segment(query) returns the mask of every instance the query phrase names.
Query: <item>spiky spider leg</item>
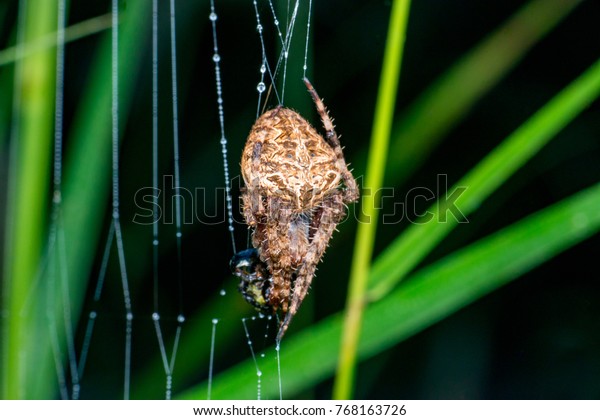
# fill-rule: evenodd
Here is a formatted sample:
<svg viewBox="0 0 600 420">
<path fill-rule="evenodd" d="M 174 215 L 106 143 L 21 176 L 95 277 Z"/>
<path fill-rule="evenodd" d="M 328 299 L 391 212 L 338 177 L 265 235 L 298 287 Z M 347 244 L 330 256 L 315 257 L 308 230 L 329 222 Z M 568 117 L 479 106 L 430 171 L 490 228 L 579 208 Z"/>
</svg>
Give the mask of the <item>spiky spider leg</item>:
<svg viewBox="0 0 600 420">
<path fill-rule="evenodd" d="M 279 343 L 288 328 L 292 318 L 297 312 L 300 306 L 307 294 L 315 273 L 316 267 L 324 254 L 330 239 L 338 223 L 342 220 L 345 215 L 345 206 L 342 200 L 341 192 L 331 196 L 323 203 L 319 213 L 319 219 L 315 224 L 315 229 L 309 249 L 304 259 L 304 263 L 300 267 L 295 281 L 290 303 L 288 310 L 283 320 L 280 325 L 276 339 Z"/>
<path fill-rule="evenodd" d="M 344 184 L 346 188 L 344 192 L 344 202 L 349 203 L 357 201 L 359 197 L 359 190 L 355 180 L 348 168 L 346 163 L 341 145 L 332 120 L 329 115 L 324 103 L 308 79 L 304 78 L 303 80 L 314 102 L 326 133 L 325 138 L 328 143 L 333 149 L 336 154 L 337 160 L 337 167 L 341 174 Z"/>
</svg>

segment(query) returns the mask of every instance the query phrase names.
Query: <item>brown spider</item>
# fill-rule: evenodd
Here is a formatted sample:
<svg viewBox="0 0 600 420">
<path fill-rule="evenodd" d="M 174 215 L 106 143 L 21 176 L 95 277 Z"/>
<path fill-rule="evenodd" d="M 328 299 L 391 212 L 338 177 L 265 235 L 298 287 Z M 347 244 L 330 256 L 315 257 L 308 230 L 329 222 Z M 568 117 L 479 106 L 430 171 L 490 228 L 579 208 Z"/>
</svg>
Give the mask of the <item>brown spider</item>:
<svg viewBox="0 0 600 420">
<path fill-rule="evenodd" d="M 348 168 L 333 124 L 322 101 L 308 80 L 303 79 L 315 103 L 326 133 L 324 138 L 297 112 L 281 106 L 266 112 L 258 118 L 251 130 L 242 155 L 241 170 L 246 185 L 242 193 L 243 213 L 247 223 L 253 229 L 252 238 L 253 246 L 258 249 L 260 259 L 266 266 L 270 275 L 267 291 L 262 286 L 248 289 L 248 282 L 242 287 L 246 300 L 258 299 L 267 303 L 258 305 L 261 309 L 270 308 L 274 313 L 281 309 L 283 319 L 280 323 L 277 340 L 281 340 L 308 291 L 317 266 L 337 225 L 344 217 L 347 204 L 358 200 L 359 192 L 356 182 Z"/>
</svg>

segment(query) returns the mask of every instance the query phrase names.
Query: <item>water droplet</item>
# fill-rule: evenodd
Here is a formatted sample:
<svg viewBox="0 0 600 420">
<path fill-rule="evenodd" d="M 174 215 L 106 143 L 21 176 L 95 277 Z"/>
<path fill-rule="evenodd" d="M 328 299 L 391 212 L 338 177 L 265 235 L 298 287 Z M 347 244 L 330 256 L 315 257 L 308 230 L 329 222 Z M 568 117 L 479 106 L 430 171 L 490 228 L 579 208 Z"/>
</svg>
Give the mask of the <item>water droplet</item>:
<svg viewBox="0 0 600 420">
<path fill-rule="evenodd" d="M 274 21 L 274 22 L 277 27 L 279 25 L 279 21 L 277 20 Z"/>
<path fill-rule="evenodd" d="M 265 353 L 261 353 L 260 356 L 262 358 L 266 357 L 265 356 Z"/>
<path fill-rule="evenodd" d="M 212 59 L 214 59 L 212 60 L 216 63 L 220 61 L 220 55 L 218 54 L 214 54 Z"/>
<path fill-rule="evenodd" d="M 156 238 L 154 241 L 153 239 L 153 245 L 156 246 L 160 243 L 159 242 Z"/>
<path fill-rule="evenodd" d="M 133 314 L 131 313 L 127 313 L 126 318 L 129 322 L 130 321 L 133 319 Z"/>
<path fill-rule="evenodd" d="M 221 289 L 219 293 L 221 296 L 225 296 L 226 295 L 226 291 L 223 289 Z"/>
<path fill-rule="evenodd" d="M 260 377 L 262 376 L 262 372 L 260 371 L 261 370 L 257 371 L 257 376 Z"/>
<path fill-rule="evenodd" d="M 153 321 L 158 321 L 160 318 L 159 314 L 155 312 L 155 313 L 152 314 L 152 317 Z"/>
<path fill-rule="evenodd" d="M 185 321 L 185 317 L 182 315 L 180 315 L 177 317 L 177 321 L 180 323 L 184 323 Z"/>
<path fill-rule="evenodd" d="M 182 237 L 182 233 L 181 232 L 177 232 L 176 235 L 177 238 L 181 238 Z"/>
<path fill-rule="evenodd" d="M 90 320 L 91 319 L 95 319 L 97 315 L 98 314 L 94 311 L 91 311 L 89 315 Z"/>
<path fill-rule="evenodd" d="M 257 26 L 257 30 L 258 32 L 262 32 L 263 28 L 261 24 L 258 24 Z"/>
<path fill-rule="evenodd" d="M 260 72 L 263 73 L 267 72 L 266 71 L 266 65 L 264 64 L 262 64 L 260 68 Z"/>
<path fill-rule="evenodd" d="M 280 350 L 280 346 L 278 345 L 276 345 L 275 349 L 278 353 Z"/>
<path fill-rule="evenodd" d="M 211 14 L 210 12 L 209 19 L 212 21 L 216 21 L 217 19 L 217 14 L 213 12 Z"/>
<path fill-rule="evenodd" d="M 257 90 L 259 93 L 263 93 L 266 89 L 266 87 L 264 83 L 263 82 L 259 82 L 257 86 Z"/>
<path fill-rule="evenodd" d="M 213 318 L 212 320 L 212 324 L 215 325 L 217 324 L 219 320 L 217 318 Z"/>
<path fill-rule="evenodd" d="M 223 137 L 222 139 L 221 137 L 220 143 L 223 145 L 227 144 L 227 141 L 225 137 Z"/>
</svg>

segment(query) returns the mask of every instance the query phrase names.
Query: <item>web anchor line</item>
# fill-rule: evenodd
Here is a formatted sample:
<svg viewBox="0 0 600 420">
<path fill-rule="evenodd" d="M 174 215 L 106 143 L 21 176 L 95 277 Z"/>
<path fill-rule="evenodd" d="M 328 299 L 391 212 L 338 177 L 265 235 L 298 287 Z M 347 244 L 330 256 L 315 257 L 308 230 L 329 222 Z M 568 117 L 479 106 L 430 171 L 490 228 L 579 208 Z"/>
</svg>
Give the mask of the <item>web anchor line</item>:
<svg viewBox="0 0 600 420">
<path fill-rule="evenodd" d="M 264 28 L 261 22 L 260 13 L 259 15 L 257 0 L 253 0 L 253 4 L 257 23 L 256 29 L 260 40 L 262 54 L 261 65 L 259 69 L 261 75 L 259 83 L 257 84 L 258 100 L 256 118 L 260 117 L 261 109 L 262 94 L 266 91 L 266 86 L 264 82 L 266 72 L 267 72 L 271 81 L 271 84 L 278 103 L 281 105 L 282 103 L 275 81 L 275 75 L 272 71 L 269 63 L 267 57 L 265 43 L 263 34 Z"/>
<path fill-rule="evenodd" d="M 119 110 L 118 104 L 119 66 L 118 56 L 119 44 L 119 34 L 118 30 L 119 16 L 118 0 L 112 0 L 111 13 L 112 28 L 111 59 L 111 79 L 112 83 L 111 96 L 112 107 L 111 111 L 112 119 L 112 208 L 111 221 L 104 248 L 103 256 L 96 283 L 93 299 L 92 308 L 89 312 L 84 334 L 81 353 L 77 366 L 80 378 L 83 376 L 98 315 L 97 311 L 105 282 L 110 254 L 114 242 L 117 250 L 118 264 L 123 296 L 123 307 L 125 314 L 125 321 L 124 336 L 125 340 L 123 382 L 123 398 L 127 401 L 130 397 L 132 340 L 133 324 L 133 315 L 132 304 L 126 265 L 124 245 L 120 220 L 119 183 Z"/>
<path fill-rule="evenodd" d="M 209 367 L 207 393 L 207 400 L 211 400 L 212 394 L 213 371 L 214 363 L 214 358 L 216 338 L 216 331 L 217 325 L 219 321 L 217 318 L 212 319 L 211 339 L 210 352 Z"/>
<path fill-rule="evenodd" d="M 296 0 L 291 18 L 288 19 L 288 23 L 286 29 L 286 33 L 284 38 L 279 27 L 279 23 L 272 0 L 269 0 L 269 5 L 273 18 L 273 22 L 276 28 L 281 44 L 281 51 L 274 72 L 275 78 L 281 66 L 283 66 L 283 70 L 281 94 L 281 98 L 280 105 L 283 105 L 287 74 L 287 68 L 289 56 L 289 52 L 297 16 L 299 5 L 299 0 Z M 275 85 L 275 81 L 273 79 L 273 85 Z"/>
<path fill-rule="evenodd" d="M 257 318 L 253 316 L 254 317 L 248 318 L 242 318 L 242 322 L 248 346 L 250 350 L 252 358 L 254 362 L 256 372 L 257 380 L 257 400 L 261 400 L 261 384 L 262 372 L 259 367 L 257 360 L 256 355 L 253 348 L 253 343 L 251 339 L 249 331 L 246 322 L 249 318 L 253 321 Z"/>
<path fill-rule="evenodd" d="M 179 305 L 179 313 L 177 317 L 177 326 L 172 347 L 169 358 L 160 320 L 158 295 L 159 291 L 159 219 L 159 208 L 158 197 L 155 197 L 153 205 L 154 212 L 152 243 L 154 309 L 152 319 L 163 364 L 163 368 L 165 375 L 165 399 L 170 400 L 172 396 L 173 374 L 182 328 L 185 318 L 183 314 L 182 265 L 181 203 L 178 199 L 175 204 L 176 216 L 177 279 L 178 283 Z M 153 0 L 152 5 L 152 167 L 154 192 L 158 190 L 158 0 Z M 170 34 L 173 130 L 174 174 L 175 187 L 178 191 L 180 184 L 178 106 L 176 52 L 175 23 L 175 7 L 174 0 L 170 0 Z"/>
<path fill-rule="evenodd" d="M 124 372 L 123 387 L 123 396 L 126 401 L 130 396 L 131 362 L 132 338 L 132 330 L 133 316 L 129 284 L 126 267 L 123 241 L 120 220 L 119 183 L 119 93 L 118 89 L 119 83 L 119 61 L 118 57 L 119 45 L 119 0 L 112 0 L 112 80 L 112 145 L 113 167 L 113 205 L 112 220 L 114 227 L 114 233 L 116 246 L 118 254 L 119 268 L 123 293 L 125 317 L 126 321 L 125 328 Z"/>
<path fill-rule="evenodd" d="M 70 308 L 70 297 L 68 285 L 66 254 L 64 232 L 62 221 L 62 158 L 63 136 L 65 54 L 65 43 L 66 9 L 65 0 L 59 0 L 57 6 L 57 33 L 55 103 L 54 134 L 53 179 L 53 191 L 50 230 L 48 248 L 57 253 L 54 257 L 50 254 L 50 266 L 48 279 L 47 300 L 47 315 L 49 323 L 51 345 L 53 352 L 61 396 L 64 400 L 69 398 L 64 368 L 62 362 L 62 353 L 59 342 L 58 323 L 56 316 L 56 298 L 55 294 L 56 282 L 55 278 L 59 277 L 63 312 L 63 324 L 66 341 L 68 363 L 72 386 L 70 398 L 79 399 L 79 373 L 77 369 L 73 325 Z"/>
<path fill-rule="evenodd" d="M 218 18 L 215 8 L 214 0 L 211 0 L 209 19 L 211 21 L 213 41 L 213 60 L 215 67 L 215 73 L 218 110 L 221 137 L 220 141 L 224 171 L 224 179 L 226 195 L 226 202 L 228 218 L 228 229 L 230 233 L 233 253 L 234 255 L 236 251 L 234 233 L 234 229 L 233 210 L 231 188 L 227 146 L 228 142 L 225 133 L 224 112 L 221 74 L 220 65 L 221 57 L 219 53 L 217 38 L 216 22 Z"/>
<path fill-rule="evenodd" d="M 170 43 L 171 65 L 172 98 L 173 142 L 174 164 L 174 184 L 176 191 L 179 191 L 180 185 L 180 162 L 179 139 L 178 97 L 176 39 L 175 4 L 175 0 L 170 0 Z M 176 215 L 176 235 L 177 257 L 177 273 L 179 292 L 179 306 L 181 310 L 183 305 L 182 286 L 182 239 L 181 216 L 182 212 L 181 207 L 181 198 L 175 199 Z M 154 59 L 158 60 L 157 55 Z"/>
<path fill-rule="evenodd" d="M 181 334 L 182 326 L 185 321 L 182 315 L 178 316 L 178 325 L 176 331 L 170 358 L 167 355 L 167 351 L 160 324 L 160 315 L 156 312 L 152 314 L 152 318 L 159 345 L 163 367 L 166 376 L 165 399 L 170 400 L 172 396 L 172 387 L 174 366 L 178 348 L 179 341 Z"/>
<path fill-rule="evenodd" d="M 312 7 L 312 0 L 309 0 L 308 13 L 306 29 L 306 34 L 305 51 L 304 55 L 303 74 L 303 79 L 307 79 L 307 75 L 306 75 L 308 67 L 307 63 L 308 59 L 308 53 L 310 34 L 311 23 Z"/>
</svg>

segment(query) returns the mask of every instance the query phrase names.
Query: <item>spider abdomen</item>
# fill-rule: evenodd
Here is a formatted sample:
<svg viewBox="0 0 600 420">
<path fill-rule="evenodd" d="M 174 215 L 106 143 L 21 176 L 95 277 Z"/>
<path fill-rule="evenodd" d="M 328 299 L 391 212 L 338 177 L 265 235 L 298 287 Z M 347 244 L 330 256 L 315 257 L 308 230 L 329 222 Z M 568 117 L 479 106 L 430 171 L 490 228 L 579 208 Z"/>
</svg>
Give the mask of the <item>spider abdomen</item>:
<svg viewBox="0 0 600 420">
<path fill-rule="evenodd" d="M 337 157 L 334 151 L 308 122 L 296 112 L 287 108 L 279 107 L 263 114 L 254 124 L 243 152 L 241 165 L 243 178 L 248 188 L 257 188 L 271 196 L 276 195 L 284 202 L 290 205 L 293 210 L 300 212 L 309 210 L 319 203 L 328 191 L 338 188 L 341 178 L 336 162 Z"/>
</svg>

